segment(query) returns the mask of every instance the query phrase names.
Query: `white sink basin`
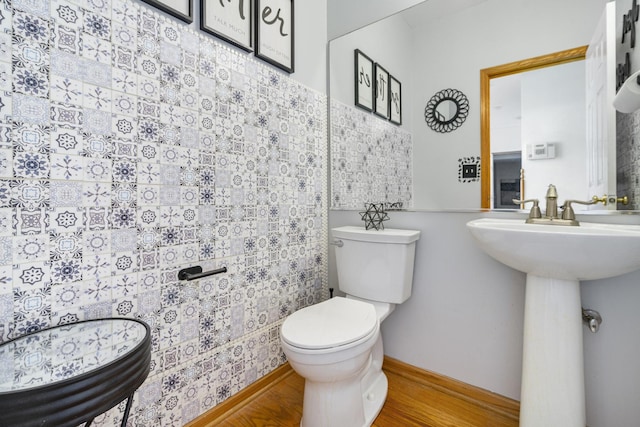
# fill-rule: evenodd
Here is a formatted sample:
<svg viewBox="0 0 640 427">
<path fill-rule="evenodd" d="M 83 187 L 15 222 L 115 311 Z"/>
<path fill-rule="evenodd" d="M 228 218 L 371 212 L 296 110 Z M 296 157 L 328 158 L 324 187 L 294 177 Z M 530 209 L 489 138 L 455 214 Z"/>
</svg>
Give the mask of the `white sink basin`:
<svg viewBox="0 0 640 427">
<path fill-rule="evenodd" d="M 611 277 L 631 272 L 640 268 L 640 226 L 590 223 L 582 222 L 580 226 L 568 226 L 527 224 L 522 220 L 494 219 L 479 219 L 467 223 L 468 227 L 482 249 L 493 258 L 517 270 L 537 276 L 571 280 L 591 280 Z"/>
<path fill-rule="evenodd" d="M 487 254 L 508 266 L 527 273 L 523 339 L 523 363 L 520 410 L 520 427 L 560 426 L 565 427 L 583 427 L 587 424 L 584 391 L 584 360 L 582 342 L 582 313 L 579 281 L 608 278 L 640 269 L 640 226 L 584 223 L 578 226 L 527 224 L 523 220 L 479 219 L 466 224 L 479 245 Z"/>
</svg>

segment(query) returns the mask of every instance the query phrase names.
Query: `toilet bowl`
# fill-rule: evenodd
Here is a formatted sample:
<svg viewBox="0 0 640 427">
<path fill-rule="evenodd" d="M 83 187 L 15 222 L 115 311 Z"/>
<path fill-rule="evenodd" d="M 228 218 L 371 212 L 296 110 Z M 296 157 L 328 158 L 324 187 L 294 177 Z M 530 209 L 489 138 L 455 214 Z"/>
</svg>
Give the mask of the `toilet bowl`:
<svg viewBox="0 0 640 427">
<path fill-rule="evenodd" d="M 383 346 L 380 324 L 396 307 L 410 297 L 412 285 L 415 245 L 420 235 L 419 231 L 390 229 L 380 230 L 367 230 L 362 227 L 347 226 L 332 229 L 333 238 L 339 239 L 336 246 L 336 265 L 340 289 L 347 297 L 338 297 L 298 310 L 286 318 L 281 327 L 281 342 L 283 350 L 293 369 L 305 379 L 302 427 L 367 427 L 371 425 L 382 408 L 387 395 L 388 381 L 382 370 Z"/>
<path fill-rule="evenodd" d="M 293 369 L 305 379 L 302 427 L 347 427 L 370 426 L 386 400 L 387 380 L 381 369 L 383 353 L 379 319 L 374 305 L 353 299 L 337 297 L 315 305 L 304 308 L 290 315 L 282 325 L 281 338 L 283 350 Z"/>
</svg>

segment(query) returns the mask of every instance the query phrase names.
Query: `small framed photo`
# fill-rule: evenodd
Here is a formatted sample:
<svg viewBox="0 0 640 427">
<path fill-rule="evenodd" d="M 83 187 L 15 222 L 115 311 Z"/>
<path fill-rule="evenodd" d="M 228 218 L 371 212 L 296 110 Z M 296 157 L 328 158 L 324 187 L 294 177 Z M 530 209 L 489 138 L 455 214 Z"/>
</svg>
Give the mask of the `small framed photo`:
<svg viewBox="0 0 640 427">
<path fill-rule="evenodd" d="M 374 72 L 375 80 L 375 84 L 374 113 L 381 117 L 388 119 L 389 117 L 389 74 L 380 64 L 376 63 Z"/>
<path fill-rule="evenodd" d="M 294 0 L 255 0 L 256 39 L 255 48 L 255 53 L 257 57 L 289 73 L 294 73 Z"/>
<path fill-rule="evenodd" d="M 354 53 L 355 87 L 355 105 L 368 111 L 373 111 L 373 102 L 374 86 L 373 69 L 374 63 L 368 56 L 358 49 L 355 49 Z"/>
<path fill-rule="evenodd" d="M 253 51 L 253 34 L 252 30 L 253 24 L 253 18 L 252 1 L 248 0 L 241 0 L 234 2 L 215 0 L 200 0 L 201 10 L 200 29 L 249 52 Z"/>
<path fill-rule="evenodd" d="M 161 10 L 187 23 L 191 23 L 193 20 L 193 0 L 143 0 L 144 2 Z"/>
<path fill-rule="evenodd" d="M 401 83 L 397 79 L 390 75 L 389 78 L 389 120 L 393 123 L 400 125 L 402 124 L 402 108 Z"/>
</svg>

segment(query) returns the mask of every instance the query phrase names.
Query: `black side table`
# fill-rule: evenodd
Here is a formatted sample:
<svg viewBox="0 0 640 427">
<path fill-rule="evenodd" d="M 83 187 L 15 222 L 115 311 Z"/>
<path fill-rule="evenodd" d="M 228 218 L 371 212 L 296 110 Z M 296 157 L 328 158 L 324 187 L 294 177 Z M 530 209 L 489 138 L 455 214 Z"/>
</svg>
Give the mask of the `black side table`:
<svg viewBox="0 0 640 427">
<path fill-rule="evenodd" d="M 0 344 L 0 426 L 20 427 L 35 426 L 75 427 L 83 423 L 88 427 L 95 417 L 105 412 L 127 399 L 122 426 L 126 426 L 134 392 L 145 380 L 150 370 L 151 352 L 150 328 L 146 323 L 133 319 L 110 318 L 80 322 L 41 330 Z"/>
</svg>

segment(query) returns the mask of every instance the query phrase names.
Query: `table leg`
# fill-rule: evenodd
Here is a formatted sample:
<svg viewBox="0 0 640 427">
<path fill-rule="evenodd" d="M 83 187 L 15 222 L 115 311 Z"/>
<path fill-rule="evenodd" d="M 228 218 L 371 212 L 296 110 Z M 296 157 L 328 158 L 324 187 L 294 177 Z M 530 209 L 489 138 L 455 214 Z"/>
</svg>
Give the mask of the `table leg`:
<svg viewBox="0 0 640 427">
<path fill-rule="evenodd" d="M 127 422 L 131 407 L 133 399 L 133 392 L 127 399 L 126 408 L 125 406 L 125 411 L 121 425 L 121 427 L 126 427 Z"/>
</svg>

